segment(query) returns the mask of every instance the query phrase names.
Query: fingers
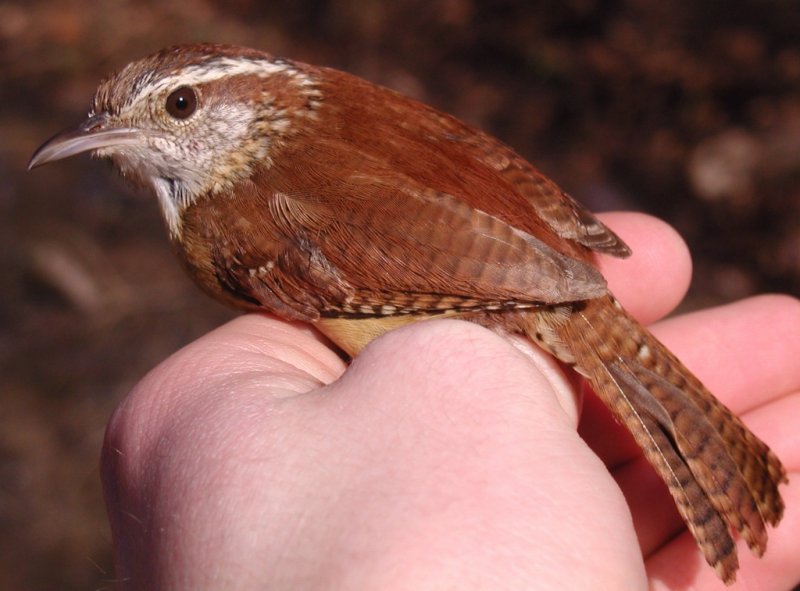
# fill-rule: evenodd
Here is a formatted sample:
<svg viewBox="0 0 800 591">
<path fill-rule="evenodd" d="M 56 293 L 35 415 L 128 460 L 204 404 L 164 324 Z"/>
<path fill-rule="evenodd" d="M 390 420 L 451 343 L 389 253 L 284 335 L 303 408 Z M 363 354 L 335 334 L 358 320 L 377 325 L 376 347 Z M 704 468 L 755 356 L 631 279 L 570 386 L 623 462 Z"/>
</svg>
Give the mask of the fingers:
<svg viewBox="0 0 800 591">
<path fill-rule="evenodd" d="M 685 243 L 673 228 L 657 218 L 638 213 L 610 213 L 599 216 L 632 247 L 633 255 L 627 259 L 619 259 L 606 256 L 599 257 L 600 268 L 608 282 L 610 289 L 625 307 L 643 323 L 648 324 L 662 317 L 674 309 L 684 297 L 691 278 L 691 260 Z"/>
<path fill-rule="evenodd" d="M 726 306 L 671 319 L 655 327 L 655 332 L 707 383 L 720 399 L 741 416 L 751 429 L 775 451 L 791 474 L 800 472 L 800 437 L 794 419 L 800 412 L 800 367 L 795 361 L 800 350 L 800 307 L 796 300 L 783 296 L 762 296 Z M 647 554 L 659 548 L 684 527 L 663 484 L 634 449 L 628 447 L 608 453 L 604 459 L 617 466 L 615 476 L 629 503 L 643 551 Z M 695 544 L 679 541 L 667 546 L 666 557 L 688 552 L 702 562 Z M 793 529 L 792 520 L 786 520 L 770 533 L 769 557 L 775 546 L 786 542 L 773 542 L 773 537 L 782 538 L 784 531 Z M 792 506 L 792 492 L 781 486 L 782 493 L 787 495 L 787 516 Z M 800 549 L 794 546 L 795 555 Z"/>
<path fill-rule="evenodd" d="M 202 497 L 207 491 L 222 495 L 229 485 L 245 495 L 248 482 L 232 482 L 226 472 L 225 454 L 235 442 L 242 442 L 250 452 L 260 449 L 254 433 L 237 430 L 235 418 L 250 414 L 268 416 L 274 402 L 298 396 L 335 379 L 343 370 L 343 363 L 307 329 L 276 320 L 268 315 L 241 316 L 186 347 L 158 366 L 140 382 L 116 410 L 107 428 L 102 460 L 103 487 L 116 548 L 119 578 L 133 589 L 160 588 L 208 588 L 208 584 L 193 584 L 150 578 L 173 575 L 175 570 L 158 571 L 159 555 L 168 561 L 190 533 L 180 527 L 195 526 L 185 515 L 186 510 L 204 518 L 208 526 L 223 532 L 236 521 L 238 514 L 224 515 L 226 522 L 220 524 L 221 514 L 207 503 L 219 496 Z M 203 556 L 213 565 L 215 543 L 206 536 L 197 537 L 193 557 Z M 171 514 L 177 522 L 167 523 Z"/>
<path fill-rule="evenodd" d="M 614 476 L 624 493 L 631 509 L 643 553 L 647 555 L 661 547 L 677 533 L 686 529 L 665 486 L 642 457 L 623 465 L 614 471 Z M 789 473 L 790 484 L 800 475 L 800 434 L 796 427 L 794 417 L 800 416 L 800 390 L 745 414 L 743 418 L 750 428 L 769 445 L 781 460 Z M 788 510 L 792 508 L 791 494 L 785 486 L 781 486 L 780 490 L 785 499 Z M 784 519 L 776 530 L 792 529 L 792 525 Z M 800 552 L 800 532 L 798 532 L 798 544 L 797 551 Z M 771 529 L 769 536 L 771 548 L 773 534 Z"/>
<path fill-rule="evenodd" d="M 800 388 L 794 392 L 746 413 L 744 417 L 745 421 L 754 433 L 767 443 L 784 464 L 787 470 L 800 472 L 800 430 L 797 425 L 797 419 L 800 415 Z"/>
<path fill-rule="evenodd" d="M 653 333 L 693 371 L 721 401 L 738 415 L 800 389 L 800 367 L 796 360 L 800 347 L 800 302 L 788 296 L 760 296 L 728 305 L 669 319 L 651 327 Z M 639 451 L 602 405 L 587 397 L 581 424 L 581 434 L 610 467 L 624 463 L 639 455 Z M 764 434 L 766 441 L 770 443 L 769 434 Z"/>
<path fill-rule="evenodd" d="M 800 301 L 788 296 L 766 295 L 707 310 L 670 319 L 654 327 L 654 333 L 727 405 L 735 412 L 740 413 L 768 402 L 790 392 L 800 390 L 800 365 L 797 360 L 800 349 Z"/>
<path fill-rule="evenodd" d="M 145 379 L 111 420 L 104 452 L 104 479 L 118 557 L 126 563 L 119 574 L 144 589 L 143 571 L 173 577 L 177 568 L 194 574 L 193 587 L 202 589 L 208 563 L 241 574 L 241 563 L 260 564 L 256 576 L 291 573 L 282 581 L 325 580 L 339 573 L 382 587 L 381 573 L 402 573 L 411 587 L 433 572 L 443 584 L 464 573 L 477 577 L 501 571 L 521 578 L 483 587 L 523 587 L 525 577 L 553 577 L 554 586 L 580 588 L 581 575 L 597 584 L 599 571 L 616 577 L 633 572 L 633 579 L 613 581 L 601 588 L 629 588 L 642 583 L 635 566 L 639 556 L 625 505 L 604 468 L 574 434 L 574 397 L 557 394 L 564 380 L 539 361 L 539 372 L 497 336 L 476 326 L 450 321 L 414 324 L 375 341 L 343 375 L 344 364 L 307 329 L 260 315 L 248 315 L 230 323 L 184 350 Z M 799 386 L 793 359 L 800 348 L 796 303 L 781 299 L 761 299 L 663 323 L 656 331 L 734 409 L 753 409 L 754 428 L 777 449 L 797 450 L 785 395 Z M 664 315 L 682 297 L 690 270 L 678 236 L 662 224 L 644 216 L 613 214 L 605 218 L 637 252 L 630 261 L 602 260 L 610 285 L 625 306 L 645 321 Z M 657 549 L 681 526 L 664 486 L 645 465 L 634 461 L 616 474 L 632 509 L 644 548 Z M 601 409 L 587 410 L 607 441 L 626 441 Z M 671 543 L 653 556 L 653 573 L 673 559 Z M 581 567 L 561 569 L 554 556 L 583 556 Z M 625 448 L 624 455 L 603 454 L 612 464 L 632 457 Z M 153 581 L 167 586 L 179 579 Z"/>
<path fill-rule="evenodd" d="M 206 373 L 217 376 L 220 372 L 235 371 L 242 367 L 249 369 L 269 370 L 264 364 L 275 363 L 277 372 L 282 364 L 294 368 L 301 374 L 321 383 L 328 383 L 337 378 L 345 370 L 345 364 L 330 348 L 327 342 L 321 341 L 317 332 L 306 324 L 283 321 L 270 314 L 248 314 L 238 318 L 203 337 L 200 349 L 207 353 L 214 366 L 208 369 L 203 362 L 197 362 Z M 193 350 L 184 349 L 181 360 L 192 364 L 197 357 Z"/>
<path fill-rule="evenodd" d="M 323 388 L 298 395 L 294 372 L 280 365 L 268 365 L 269 382 L 282 375 L 287 397 L 276 396 L 248 361 L 239 362 L 223 379 L 214 379 L 214 357 L 206 350 L 232 344 L 227 331 L 196 343 L 189 352 L 206 361 L 187 395 L 184 382 L 148 377 L 111 423 L 104 453 L 104 473 L 121 576 L 134 588 L 208 588 L 211 575 L 246 588 L 317 588 L 529 588 L 533 586 L 587 588 L 600 581 L 603 588 L 643 588 L 644 573 L 625 505 L 605 469 L 577 437 L 572 419 L 565 414 L 544 376 L 497 335 L 468 323 L 446 321 L 411 326 L 386 336 L 365 351 L 342 378 Z M 174 396 L 183 399 L 182 406 L 165 413 L 152 399 L 167 400 Z M 249 329 L 237 326 L 232 341 L 245 338 L 245 352 L 254 350 Z M 126 414 L 148 410 L 160 429 Z"/>
<path fill-rule="evenodd" d="M 778 528 L 770 530 L 768 548 L 763 557 L 758 558 L 751 554 L 744 543 L 738 543 L 740 566 L 737 579 L 741 586 L 726 587 L 705 564 L 691 536 L 687 532 L 671 541 L 647 559 L 647 568 L 652 590 L 656 591 L 684 589 L 703 591 L 734 589 L 758 589 L 762 591 L 781 591 L 795 587 L 800 579 L 800 562 L 796 559 L 800 553 L 800 486 L 797 479 L 799 475 L 796 471 L 793 479 L 790 474 L 790 484 L 781 489 L 787 504 L 785 516 Z"/>
</svg>

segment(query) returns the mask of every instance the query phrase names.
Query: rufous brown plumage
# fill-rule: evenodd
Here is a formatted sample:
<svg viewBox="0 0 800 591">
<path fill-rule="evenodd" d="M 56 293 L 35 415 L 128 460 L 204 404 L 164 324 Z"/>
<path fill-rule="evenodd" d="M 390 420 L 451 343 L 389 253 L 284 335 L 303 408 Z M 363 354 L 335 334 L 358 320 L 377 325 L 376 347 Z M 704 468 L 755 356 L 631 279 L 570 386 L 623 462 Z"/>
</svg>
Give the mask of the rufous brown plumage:
<svg viewBox="0 0 800 591">
<path fill-rule="evenodd" d="M 176 252 L 195 281 L 213 297 L 241 309 L 266 310 L 284 318 L 312 323 L 352 356 L 378 335 L 409 322 L 447 316 L 471 320 L 507 334 L 525 335 L 587 378 L 602 401 L 629 431 L 670 490 L 680 512 L 706 558 L 725 582 L 733 582 L 738 565 L 734 531 L 760 556 L 767 546 L 766 524 L 777 525 L 784 510 L 778 486 L 787 479 L 778 458 L 699 382 L 665 347 L 620 307 L 594 264 L 594 252 L 623 257 L 631 252 L 622 240 L 520 156 L 494 138 L 414 100 L 342 72 L 278 58 L 250 49 L 213 44 L 172 47 L 129 65 L 100 83 L 89 118 L 79 127 L 50 139 L 32 158 L 31 167 L 85 151 L 111 159 L 124 176 L 157 196 Z"/>
</svg>

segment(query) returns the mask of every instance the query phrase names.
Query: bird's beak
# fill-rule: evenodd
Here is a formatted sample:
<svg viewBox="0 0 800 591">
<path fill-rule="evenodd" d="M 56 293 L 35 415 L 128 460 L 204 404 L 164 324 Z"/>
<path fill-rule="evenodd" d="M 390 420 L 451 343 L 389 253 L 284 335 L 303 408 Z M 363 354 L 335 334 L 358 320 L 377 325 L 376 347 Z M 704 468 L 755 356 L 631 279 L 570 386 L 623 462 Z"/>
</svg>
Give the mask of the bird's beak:
<svg viewBox="0 0 800 591">
<path fill-rule="evenodd" d="M 84 122 L 76 128 L 63 131 L 48 140 L 35 151 L 28 165 L 28 170 L 44 164 L 89 151 L 125 145 L 139 144 L 142 140 L 142 134 L 141 130 L 130 128 L 113 127 L 109 124 L 108 117 L 104 112 L 91 116 Z"/>
</svg>

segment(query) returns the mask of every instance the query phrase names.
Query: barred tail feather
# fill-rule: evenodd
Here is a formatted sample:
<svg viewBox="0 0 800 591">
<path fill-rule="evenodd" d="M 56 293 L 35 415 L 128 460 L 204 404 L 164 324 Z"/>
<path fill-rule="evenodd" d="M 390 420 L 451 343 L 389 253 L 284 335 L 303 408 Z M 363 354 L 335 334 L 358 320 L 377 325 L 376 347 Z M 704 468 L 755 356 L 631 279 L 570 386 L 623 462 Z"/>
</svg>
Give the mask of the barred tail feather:
<svg viewBox="0 0 800 591">
<path fill-rule="evenodd" d="M 732 531 L 739 532 L 755 555 L 763 555 L 767 542 L 766 522 L 775 526 L 781 518 L 784 506 L 777 486 L 786 480 L 785 470 L 772 451 L 703 386 L 680 361 L 610 297 L 582 303 L 567 310 L 540 313 L 536 321 L 538 335 L 546 333 L 557 339 L 547 347 L 556 352 L 590 380 L 597 394 L 632 434 L 646 457 L 667 484 L 681 514 L 710 564 L 727 584 L 734 580 L 738 562 Z"/>
</svg>

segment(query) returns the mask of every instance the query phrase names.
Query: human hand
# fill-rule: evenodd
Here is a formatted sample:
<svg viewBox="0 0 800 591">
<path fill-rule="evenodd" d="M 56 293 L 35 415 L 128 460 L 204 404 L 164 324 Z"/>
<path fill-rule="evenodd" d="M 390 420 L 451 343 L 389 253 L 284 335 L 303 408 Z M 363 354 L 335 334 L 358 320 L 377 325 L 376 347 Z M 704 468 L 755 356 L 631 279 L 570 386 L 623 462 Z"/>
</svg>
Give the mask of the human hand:
<svg viewBox="0 0 800 591">
<path fill-rule="evenodd" d="M 668 492 L 623 431 L 592 396 L 582 409 L 574 384 L 549 357 L 530 346 L 510 347 L 507 341 L 477 326 L 457 321 L 421 322 L 375 340 L 348 369 L 311 329 L 255 314 L 240 317 L 183 349 L 149 374 L 120 406 L 109 426 L 103 458 L 103 472 L 121 587 L 132 589 L 631 589 L 724 588 L 689 536 L 683 527 Z M 739 580 L 759 589 L 788 589 L 800 581 L 800 491 L 792 477 L 800 465 L 800 446 L 793 418 L 800 415 L 800 304 L 786 297 L 763 297 L 662 322 L 652 330 L 776 451 L 790 472 L 790 485 L 781 488 L 788 507 L 763 559 L 754 559 L 741 543 Z M 604 217 L 635 250 L 630 261 L 601 261 L 613 292 L 641 321 L 652 322 L 670 311 L 683 295 L 690 275 L 690 262 L 680 239 L 660 222 L 641 216 L 616 214 Z"/>
</svg>

